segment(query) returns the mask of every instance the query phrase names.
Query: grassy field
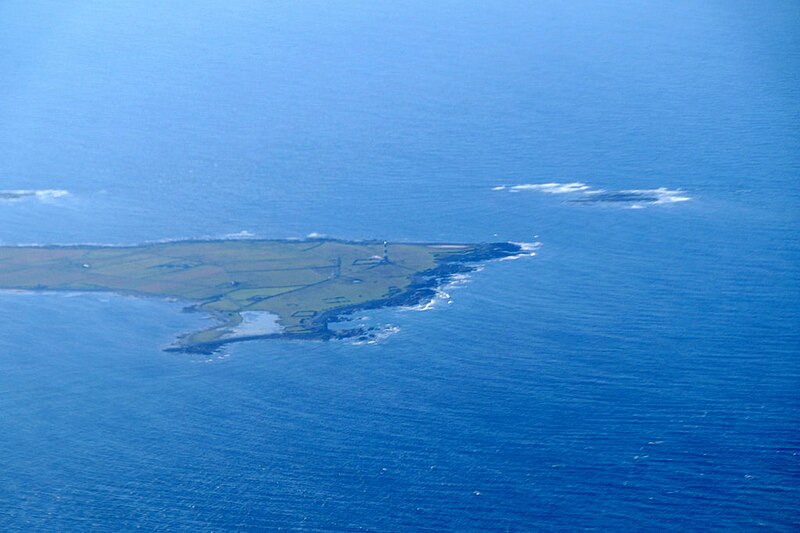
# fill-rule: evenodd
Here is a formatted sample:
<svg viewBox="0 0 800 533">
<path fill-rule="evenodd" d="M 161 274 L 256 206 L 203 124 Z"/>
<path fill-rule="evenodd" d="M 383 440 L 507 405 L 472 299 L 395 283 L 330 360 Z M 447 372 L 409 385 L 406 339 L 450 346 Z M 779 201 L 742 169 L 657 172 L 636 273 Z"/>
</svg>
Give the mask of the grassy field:
<svg viewBox="0 0 800 533">
<path fill-rule="evenodd" d="M 218 318 L 219 326 L 180 337 L 175 348 L 190 351 L 237 340 L 232 329 L 242 322 L 242 313 L 257 311 L 278 315 L 282 336 L 318 336 L 327 331 L 327 318 L 337 311 L 366 306 L 405 293 L 418 279 L 419 273 L 435 269 L 439 264 L 470 257 L 487 245 L 389 244 L 386 261 L 383 242 L 348 242 L 332 240 L 292 241 L 227 240 L 169 242 L 126 247 L 80 246 L 0 247 L 0 288 L 40 291 L 101 291 L 144 296 L 176 298 Z"/>
</svg>

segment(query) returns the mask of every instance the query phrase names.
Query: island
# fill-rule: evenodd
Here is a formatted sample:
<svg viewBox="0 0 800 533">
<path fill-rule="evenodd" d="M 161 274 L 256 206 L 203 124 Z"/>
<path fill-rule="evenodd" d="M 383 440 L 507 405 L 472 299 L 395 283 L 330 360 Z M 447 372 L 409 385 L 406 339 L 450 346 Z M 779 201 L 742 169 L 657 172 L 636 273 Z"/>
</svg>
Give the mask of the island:
<svg viewBox="0 0 800 533">
<path fill-rule="evenodd" d="M 36 291 L 109 292 L 126 295 L 168 298 L 187 303 L 185 310 L 205 313 L 216 319 L 214 327 L 182 335 L 166 350 L 210 354 L 229 343 L 266 338 L 325 339 L 370 336 L 368 327 L 332 328 L 328 327 L 355 311 L 383 307 L 416 305 L 434 298 L 438 287 L 452 279 L 454 275 L 474 270 L 474 263 L 522 255 L 524 247 L 514 243 L 455 244 L 433 243 L 389 243 L 382 241 L 346 241 L 331 239 L 288 240 L 253 240 L 195 240 L 151 243 L 133 246 L 63 245 L 41 246 L 0 246 L 0 289 Z"/>
</svg>

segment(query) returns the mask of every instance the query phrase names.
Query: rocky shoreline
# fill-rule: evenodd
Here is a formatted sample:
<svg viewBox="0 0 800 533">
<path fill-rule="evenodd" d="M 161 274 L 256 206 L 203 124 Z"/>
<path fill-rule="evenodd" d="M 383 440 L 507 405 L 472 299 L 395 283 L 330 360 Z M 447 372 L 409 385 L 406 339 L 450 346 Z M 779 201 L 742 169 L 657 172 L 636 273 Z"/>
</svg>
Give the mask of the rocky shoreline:
<svg viewBox="0 0 800 533">
<path fill-rule="evenodd" d="M 373 338 L 376 330 L 369 327 L 357 327 L 333 331 L 328 328 L 330 324 L 343 321 L 354 313 L 362 311 L 395 307 L 411 307 L 429 302 L 437 296 L 437 290 L 453 281 L 455 275 L 473 272 L 476 268 L 473 264 L 482 262 L 517 256 L 526 253 L 521 245 L 509 242 L 481 244 L 461 254 L 446 254 L 437 260 L 441 263 L 434 268 L 417 273 L 412 277 L 412 283 L 402 291 L 387 297 L 359 304 L 344 306 L 330 310 L 314 318 L 310 325 L 310 333 L 301 333 L 284 332 L 265 335 L 242 336 L 205 343 L 170 346 L 166 351 L 211 355 L 224 346 L 236 342 L 269 339 L 295 339 L 312 340 L 355 339 L 367 341 Z"/>
</svg>

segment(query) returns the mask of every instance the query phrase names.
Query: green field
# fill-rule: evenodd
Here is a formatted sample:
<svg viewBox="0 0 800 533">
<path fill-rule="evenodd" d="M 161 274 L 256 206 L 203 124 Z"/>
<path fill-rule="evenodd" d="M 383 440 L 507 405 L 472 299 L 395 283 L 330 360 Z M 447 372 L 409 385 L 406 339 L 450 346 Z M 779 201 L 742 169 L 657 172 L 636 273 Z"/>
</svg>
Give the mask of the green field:
<svg viewBox="0 0 800 533">
<path fill-rule="evenodd" d="M 237 336 L 234 329 L 242 323 L 243 312 L 268 312 L 278 316 L 281 336 L 324 338 L 332 335 L 326 324 L 339 312 L 402 302 L 404 297 L 412 298 L 425 283 L 433 284 L 442 267 L 515 253 L 514 245 L 387 244 L 384 257 L 384 242 L 350 242 L 331 240 L 287 241 L 245 240 L 167 242 L 126 247 L 76 246 L 0 247 L 0 289 L 43 291 L 102 291 L 122 294 L 174 298 L 192 305 L 191 309 L 211 314 L 219 320 L 219 325 L 203 331 L 182 335 L 172 349 L 191 351 L 210 351 L 224 343 L 258 336 L 251 334 Z"/>
</svg>

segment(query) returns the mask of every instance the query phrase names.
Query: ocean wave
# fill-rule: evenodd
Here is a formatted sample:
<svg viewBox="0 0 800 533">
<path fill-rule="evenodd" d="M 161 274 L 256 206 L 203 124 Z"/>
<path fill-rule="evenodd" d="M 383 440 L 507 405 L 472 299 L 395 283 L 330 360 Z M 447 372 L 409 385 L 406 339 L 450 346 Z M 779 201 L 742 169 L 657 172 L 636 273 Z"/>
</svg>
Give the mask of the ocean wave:
<svg viewBox="0 0 800 533">
<path fill-rule="evenodd" d="M 433 310 L 438 307 L 443 303 L 453 303 L 450 299 L 450 294 L 443 289 L 443 287 L 439 287 L 435 289 L 435 293 L 433 297 L 416 305 L 403 306 L 398 309 L 401 311 L 406 311 L 421 312 Z"/>
<path fill-rule="evenodd" d="M 391 324 L 387 324 L 370 330 L 368 335 L 363 336 L 351 341 L 350 344 L 355 345 L 372 345 L 377 344 L 400 332 L 400 327 Z"/>
<path fill-rule="evenodd" d="M 239 240 L 243 239 L 245 240 L 254 238 L 256 236 L 254 233 L 247 230 L 243 230 L 235 233 L 224 234 L 222 238 L 228 240 Z"/>
<path fill-rule="evenodd" d="M 62 198 L 70 195 L 69 191 L 56 189 L 44 189 L 40 190 L 0 190 L 0 201 L 14 201 L 23 200 L 29 198 L 33 198 L 43 202 L 51 201 L 55 199 Z"/>
<path fill-rule="evenodd" d="M 456 273 L 450 275 L 444 283 L 434 289 L 434 296 L 428 300 L 421 302 L 417 305 L 400 307 L 400 311 L 408 311 L 421 312 L 433 310 L 445 303 L 449 305 L 453 304 L 451 297 L 450 291 L 463 287 L 472 281 L 471 273 Z M 481 266 L 473 268 L 472 272 L 478 272 L 484 269 Z"/>
<path fill-rule="evenodd" d="M 538 191 L 550 194 L 567 194 L 591 190 L 589 185 L 581 182 L 561 183 L 554 183 L 528 184 L 524 184 L 509 186 L 505 185 L 494 187 L 492 190 L 500 191 L 505 190 L 512 192 L 516 192 L 528 190 Z"/>
<path fill-rule="evenodd" d="M 657 189 L 629 190 L 620 191 L 624 193 L 656 198 L 652 203 L 659 204 L 667 204 L 690 201 L 692 198 L 686 195 L 685 191 L 678 189 L 673 190 L 662 187 Z"/>
<path fill-rule="evenodd" d="M 534 252 L 541 247 L 543 243 L 538 241 L 532 242 L 513 242 L 512 240 L 512 244 L 515 244 L 519 246 L 523 252 Z"/>
<path fill-rule="evenodd" d="M 508 261 L 515 260 L 526 257 L 533 257 L 537 255 L 537 250 L 543 246 L 541 242 L 535 241 L 537 242 L 513 242 L 511 243 L 520 246 L 521 252 L 515 255 L 508 256 L 497 259 L 497 261 Z"/>
<path fill-rule="evenodd" d="M 203 357 L 196 359 L 190 359 L 189 362 L 193 364 L 210 364 L 227 359 L 231 357 L 232 353 L 226 346 L 222 346 L 217 349 L 212 356 L 207 357 Z"/>
<path fill-rule="evenodd" d="M 664 187 L 652 189 L 628 189 L 613 191 L 596 188 L 582 182 L 559 183 L 553 182 L 537 184 L 503 185 L 495 187 L 491 190 L 498 191 L 516 192 L 525 191 L 536 191 L 551 194 L 562 194 L 570 196 L 568 201 L 572 203 L 618 205 L 627 207 L 631 209 L 641 209 L 653 205 L 665 205 L 689 201 L 693 198 L 689 196 L 681 189 L 671 189 Z"/>
</svg>

